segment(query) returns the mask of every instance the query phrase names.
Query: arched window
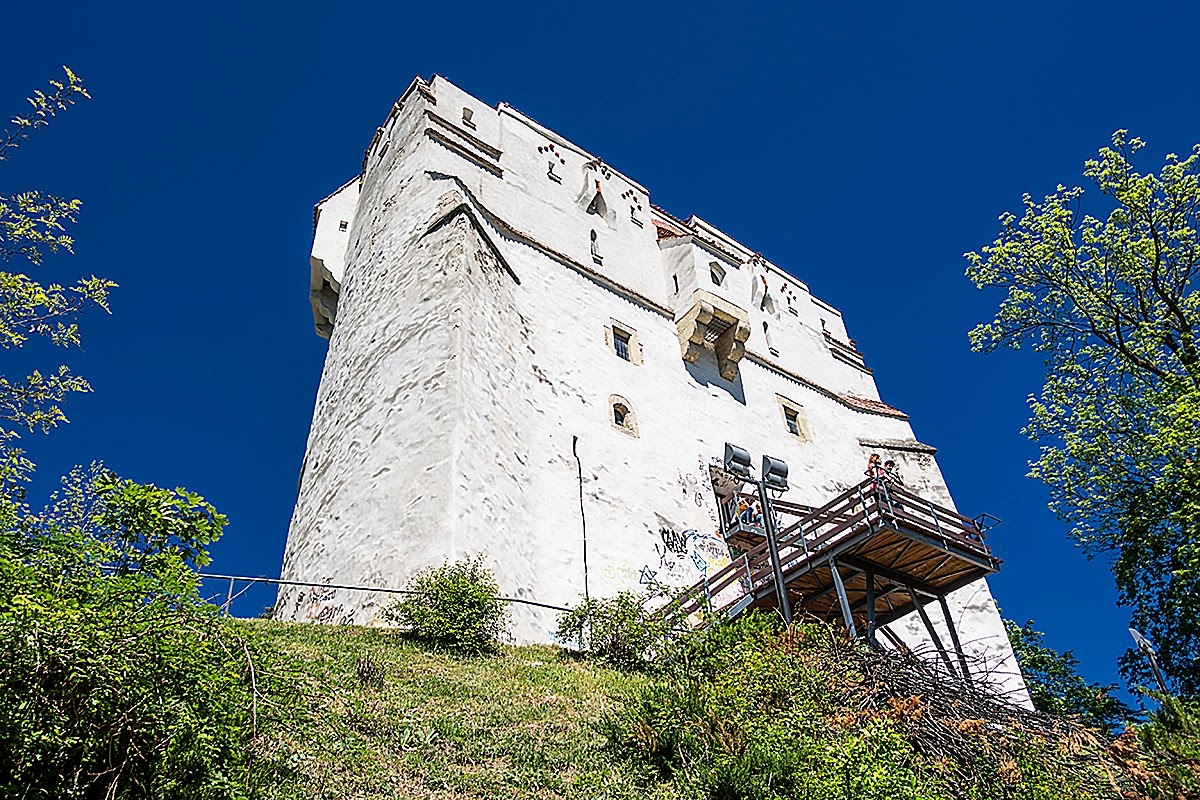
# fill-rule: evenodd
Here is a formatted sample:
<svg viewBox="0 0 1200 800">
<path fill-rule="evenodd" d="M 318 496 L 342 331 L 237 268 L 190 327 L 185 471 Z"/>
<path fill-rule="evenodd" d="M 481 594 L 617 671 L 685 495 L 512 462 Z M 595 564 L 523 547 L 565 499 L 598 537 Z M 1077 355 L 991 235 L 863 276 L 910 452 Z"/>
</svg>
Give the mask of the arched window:
<svg viewBox="0 0 1200 800">
<path fill-rule="evenodd" d="M 635 438 L 639 438 L 639 432 L 637 418 L 629 401 L 618 395 L 611 395 L 609 399 L 610 421 L 615 428 Z"/>
<path fill-rule="evenodd" d="M 710 277 L 713 284 L 719 286 L 723 285 L 726 274 L 724 269 L 716 262 L 710 262 Z"/>
</svg>

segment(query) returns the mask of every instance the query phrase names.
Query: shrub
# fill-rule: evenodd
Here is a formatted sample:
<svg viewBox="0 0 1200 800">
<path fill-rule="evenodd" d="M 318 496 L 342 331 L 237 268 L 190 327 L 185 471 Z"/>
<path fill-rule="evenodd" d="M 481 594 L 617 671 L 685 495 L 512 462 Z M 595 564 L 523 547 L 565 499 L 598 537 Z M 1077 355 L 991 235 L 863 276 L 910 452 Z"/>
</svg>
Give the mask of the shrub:
<svg viewBox="0 0 1200 800">
<path fill-rule="evenodd" d="M 505 602 L 499 598 L 499 588 L 493 573 L 484 566 L 482 554 L 475 557 L 424 569 L 415 574 L 405 588 L 414 593 L 406 596 L 385 612 L 386 618 L 416 639 L 460 653 L 471 655 L 493 652 L 500 638 L 507 630 L 508 614 Z"/>
<path fill-rule="evenodd" d="M 559 615 L 557 634 L 560 641 L 569 642 L 578 641 L 585 652 L 618 669 L 637 670 L 646 668 L 661 649 L 668 634 L 668 628 L 663 613 L 657 609 L 650 609 L 662 596 L 658 592 L 642 596 L 629 591 L 624 591 L 611 598 L 585 600 L 574 609 Z"/>
<path fill-rule="evenodd" d="M 718 800 L 763 800 L 778 798 L 828 798 L 832 800 L 1049 800 L 1062 797 L 1091 800 L 1125 797 L 1196 797 L 1198 715 L 1181 704 L 1167 704 L 1140 740 L 1133 731 L 1115 742 L 1073 721 L 1019 708 L 979 687 L 950 678 L 929 663 L 895 651 L 881 651 L 848 641 L 844 633 L 820 623 L 800 623 L 782 631 L 771 617 L 751 613 L 731 622 L 717 624 L 672 642 L 658 660 L 659 670 L 601 724 L 613 750 L 681 788 L 686 795 Z"/>
<path fill-rule="evenodd" d="M 72 472 L 48 509 L 36 514 L 2 499 L 0 508 L 0 796 L 31 798 L 223 798 L 243 795 L 255 715 L 250 648 L 198 593 L 195 565 L 207 563 L 205 547 L 219 535 L 226 520 L 195 494 L 134 484 L 95 468 Z"/>
</svg>

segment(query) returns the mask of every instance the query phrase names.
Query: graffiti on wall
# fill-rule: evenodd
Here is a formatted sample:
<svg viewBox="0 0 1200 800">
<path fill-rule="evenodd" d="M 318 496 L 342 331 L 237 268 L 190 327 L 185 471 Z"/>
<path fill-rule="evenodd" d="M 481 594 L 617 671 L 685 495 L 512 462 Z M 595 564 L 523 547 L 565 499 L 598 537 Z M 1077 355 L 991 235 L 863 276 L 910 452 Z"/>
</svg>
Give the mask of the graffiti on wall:
<svg viewBox="0 0 1200 800">
<path fill-rule="evenodd" d="M 719 520 L 714 506 L 711 500 L 712 491 L 708 480 L 705 476 L 709 475 L 709 469 L 703 457 L 698 457 L 698 469 L 696 473 L 678 471 L 677 476 L 677 483 L 682 493 L 695 507 L 703 509 L 712 524 L 716 525 Z"/>
<path fill-rule="evenodd" d="M 326 587 L 317 587 L 307 594 L 302 591 L 298 594 L 296 602 L 297 609 L 303 608 L 307 599 L 308 605 L 301 619 L 317 624 L 338 625 L 344 626 L 354 624 L 354 608 L 349 608 L 343 603 L 335 603 L 336 590 Z"/>
<path fill-rule="evenodd" d="M 680 531 L 660 519 L 658 530 L 659 542 L 654 542 L 654 550 L 657 562 L 644 564 L 639 573 L 639 582 L 643 585 L 686 585 L 697 581 L 720 570 L 730 563 L 729 550 L 718 531 L 704 532 L 693 528 Z"/>
<path fill-rule="evenodd" d="M 654 522 L 645 528 L 649 541 L 644 540 L 648 551 L 642 560 L 626 561 L 619 558 L 602 564 L 598 571 L 608 581 L 619 586 L 653 591 L 691 586 L 720 571 L 731 563 L 729 549 L 720 532 L 718 512 L 709 476 L 709 465 L 704 458 L 698 458 L 696 472 L 678 471 L 674 484 L 666 483 L 669 499 L 662 513 L 654 512 Z M 735 582 L 713 598 L 713 602 L 723 605 L 736 600 L 744 591 L 744 587 Z"/>
</svg>

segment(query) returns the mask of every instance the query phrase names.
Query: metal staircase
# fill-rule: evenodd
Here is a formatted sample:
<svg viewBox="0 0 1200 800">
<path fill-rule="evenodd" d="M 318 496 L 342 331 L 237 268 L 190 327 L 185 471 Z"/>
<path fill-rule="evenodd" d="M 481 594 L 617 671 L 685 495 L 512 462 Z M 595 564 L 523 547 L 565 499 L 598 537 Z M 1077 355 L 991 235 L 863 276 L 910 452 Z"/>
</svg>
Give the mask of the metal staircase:
<svg viewBox="0 0 1200 800">
<path fill-rule="evenodd" d="M 782 598 L 776 575 L 782 575 L 782 589 L 790 606 L 818 619 L 840 619 L 852 635 L 874 642 L 883 625 L 917 611 L 947 665 L 950 653 L 940 642 L 924 607 L 933 602 L 940 604 L 964 675 L 967 667 L 945 600 L 947 594 L 999 569 L 1000 563 L 984 542 L 984 525 L 881 479 L 870 479 L 842 493 L 818 509 L 771 499 L 763 512 L 774 514 L 779 570 L 772 562 L 765 526 L 744 522 L 737 514 L 738 500 L 755 500 L 760 496 L 731 491 L 718 498 L 722 512 L 722 531 L 731 548 L 739 552 L 728 566 L 694 584 L 678 609 L 687 615 L 735 617 L 751 608 L 777 608 Z"/>
</svg>

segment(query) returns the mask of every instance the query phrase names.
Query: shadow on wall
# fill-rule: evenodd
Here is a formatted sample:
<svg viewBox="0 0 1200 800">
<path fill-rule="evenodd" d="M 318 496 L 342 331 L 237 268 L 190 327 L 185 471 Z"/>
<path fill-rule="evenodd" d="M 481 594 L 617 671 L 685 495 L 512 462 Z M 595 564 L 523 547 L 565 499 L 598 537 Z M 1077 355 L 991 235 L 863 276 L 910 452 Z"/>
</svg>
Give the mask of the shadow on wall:
<svg viewBox="0 0 1200 800">
<path fill-rule="evenodd" d="M 695 363 L 683 362 L 686 369 L 693 380 L 699 385 L 718 389 L 727 393 L 730 397 L 743 405 L 747 405 L 740 372 L 737 378 L 733 381 L 726 380 L 720 374 L 715 354 L 706 349 Z"/>
</svg>

